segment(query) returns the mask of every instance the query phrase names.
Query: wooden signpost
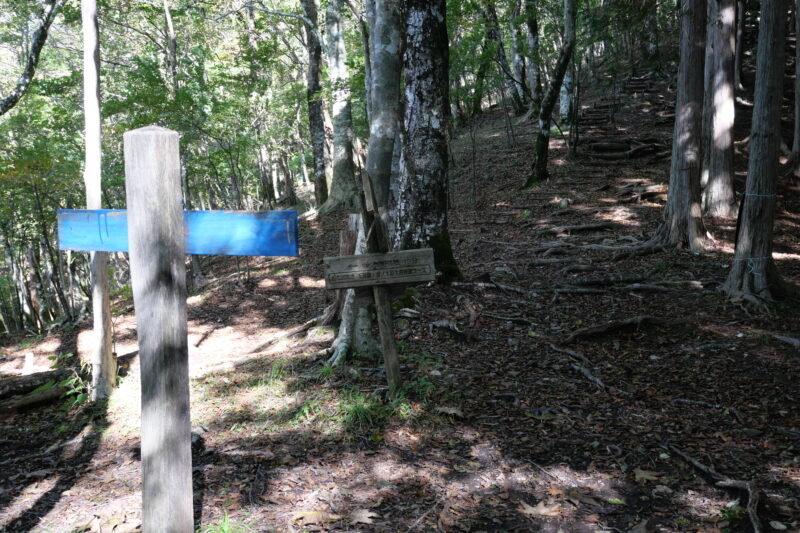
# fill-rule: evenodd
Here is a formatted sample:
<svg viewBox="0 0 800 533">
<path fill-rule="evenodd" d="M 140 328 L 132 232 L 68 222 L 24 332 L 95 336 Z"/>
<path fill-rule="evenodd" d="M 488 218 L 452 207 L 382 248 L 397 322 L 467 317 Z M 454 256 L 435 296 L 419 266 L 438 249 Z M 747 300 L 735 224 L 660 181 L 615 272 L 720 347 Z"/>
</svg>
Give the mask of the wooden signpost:
<svg viewBox="0 0 800 533">
<path fill-rule="evenodd" d="M 59 248 L 89 251 L 129 251 L 141 369 L 143 528 L 147 533 L 191 533 L 193 529 L 186 291 L 184 253 L 202 254 L 298 256 L 297 212 L 275 211 L 263 213 L 247 213 L 224 211 L 182 211 L 178 132 L 152 126 L 128 132 L 123 136 L 128 210 L 65 210 L 59 212 Z"/>
<path fill-rule="evenodd" d="M 372 253 L 351 256 L 329 257 L 323 258 L 326 267 L 325 278 L 327 289 L 339 289 L 365 287 L 371 287 L 374 300 L 386 373 L 390 394 L 396 393 L 401 385 L 399 362 L 393 331 L 391 308 L 387 286 L 408 283 L 435 281 L 435 271 L 433 249 L 417 249 L 396 252 Z"/>
</svg>

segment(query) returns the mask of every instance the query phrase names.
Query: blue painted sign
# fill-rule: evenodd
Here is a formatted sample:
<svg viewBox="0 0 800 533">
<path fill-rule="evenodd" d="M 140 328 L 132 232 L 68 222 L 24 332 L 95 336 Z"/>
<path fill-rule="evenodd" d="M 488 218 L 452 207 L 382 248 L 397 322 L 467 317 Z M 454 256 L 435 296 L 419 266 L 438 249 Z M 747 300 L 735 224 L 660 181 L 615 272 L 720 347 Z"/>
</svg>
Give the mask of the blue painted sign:
<svg viewBox="0 0 800 533">
<path fill-rule="evenodd" d="M 286 210 L 258 212 L 218 211 L 184 211 L 185 244 L 187 254 L 208 255 L 285 256 L 297 257 L 299 249 L 297 212 Z M 58 210 L 59 248 L 63 250 L 85 251 L 128 252 L 128 227 L 126 210 Z"/>
</svg>

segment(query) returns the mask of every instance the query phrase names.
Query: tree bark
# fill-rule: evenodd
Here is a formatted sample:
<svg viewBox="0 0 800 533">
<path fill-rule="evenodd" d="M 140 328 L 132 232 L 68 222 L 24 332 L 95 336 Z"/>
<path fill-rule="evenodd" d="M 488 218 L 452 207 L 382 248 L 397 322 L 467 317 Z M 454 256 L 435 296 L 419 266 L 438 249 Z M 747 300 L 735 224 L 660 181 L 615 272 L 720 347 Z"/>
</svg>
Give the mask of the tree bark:
<svg viewBox="0 0 800 533">
<path fill-rule="evenodd" d="M 401 15 L 403 2 L 399 0 L 375 0 L 374 13 L 374 24 L 370 36 L 372 55 L 372 82 L 371 99 L 372 119 L 370 123 L 370 140 L 366 167 L 379 205 L 388 206 L 391 178 L 391 164 L 394 145 L 398 132 L 398 122 L 400 118 L 400 92 L 402 33 L 402 19 Z"/>
<path fill-rule="evenodd" d="M 712 95 L 711 123 L 709 143 L 705 146 L 708 153 L 708 179 L 703 196 L 704 214 L 714 217 L 730 218 L 735 216 L 737 209 L 734 188 L 734 161 L 733 130 L 735 114 L 734 89 L 734 57 L 735 39 L 734 32 L 735 10 L 735 0 L 713 0 L 715 18 L 709 26 L 713 33 L 707 38 L 714 40 L 712 57 L 706 56 L 706 60 L 712 62 L 711 73 L 712 86 L 705 92 Z"/>
<path fill-rule="evenodd" d="M 328 198 L 328 188 L 326 178 L 326 161 L 325 150 L 326 136 L 323 112 L 321 77 L 321 61 L 322 49 L 318 27 L 318 13 L 316 0 L 301 0 L 305 18 L 309 21 L 305 23 L 309 61 L 307 73 L 307 97 L 309 120 L 309 130 L 311 138 L 314 163 L 314 184 L 315 200 L 317 207 L 321 207 Z"/>
<path fill-rule="evenodd" d="M 539 41 L 538 18 L 535 0 L 525 0 L 526 27 L 527 29 L 526 35 L 529 53 L 528 58 L 528 62 L 526 70 L 528 78 L 528 83 L 531 93 L 531 110 L 536 114 L 538 114 L 542 97 L 542 87 L 541 72 L 539 50 Z"/>
<path fill-rule="evenodd" d="M 495 58 L 501 70 L 501 74 L 505 77 L 508 91 L 511 97 L 513 108 L 515 113 L 519 114 L 524 111 L 524 106 L 523 102 L 524 94 L 524 90 L 520 82 L 522 80 L 516 80 L 507 57 L 500 30 L 498 18 L 494 4 L 489 3 L 484 10 L 484 19 L 487 25 L 487 41 L 495 42 Z"/>
<path fill-rule="evenodd" d="M 744 27 L 746 15 L 746 5 L 745 0 L 737 0 L 736 40 L 734 65 L 735 87 L 738 91 L 743 89 L 742 80 L 742 64 L 744 41 Z"/>
<path fill-rule="evenodd" d="M 0 116 L 2 116 L 15 106 L 27 91 L 33 79 L 39 60 L 42 49 L 47 39 L 49 30 L 55 17 L 65 2 L 64 0 L 47 0 L 44 4 L 44 8 L 39 20 L 39 24 L 31 39 L 31 44 L 25 66 L 20 76 L 16 85 L 9 94 L 0 100 Z"/>
<path fill-rule="evenodd" d="M 350 79 L 346 63 L 346 53 L 343 26 L 341 18 L 342 8 L 342 0 L 329 0 L 326 11 L 326 31 L 329 75 L 332 88 L 333 134 L 333 171 L 332 184 L 328 200 L 319 211 L 323 213 L 339 208 L 349 209 L 355 206 L 357 195 L 353 157 L 353 140 L 354 136 L 350 94 Z"/>
<path fill-rule="evenodd" d="M 524 58 L 522 52 L 522 38 L 519 20 L 520 20 L 521 9 L 520 0 L 513 0 L 512 6 L 509 17 L 509 23 L 511 31 L 511 56 L 512 68 L 517 88 L 519 92 L 523 105 L 529 101 L 530 89 L 527 84 Z"/>
<path fill-rule="evenodd" d="M 97 21 L 97 0 L 81 0 L 84 43 L 84 104 L 85 126 L 85 164 L 84 175 L 87 209 L 102 209 L 101 127 L 99 70 L 100 62 L 99 35 Z M 116 364 L 112 350 L 112 330 L 109 291 L 108 266 L 108 254 L 103 252 L 90 252 L 93 320 L 94 324 L 91 361 L 92 367 L 91 397 L 94 401 L 104 399 L 109 395 L 116 382 Z"/>
<path fill-rule="evenodd" d="M 564 77 L 571 61 L 576 41 L 575 21 L 576 17 L 576 6 L 574 0 L 564 0 L 564 39 L 551 80 L 550 84 L 544 96 L 539 113 L 539 130 L 536 137 L 534 160 L 532 171 L 529 175 L 524 187 L 529 188 L 549 177 L 547 167 L 549 156 L 549 144 L 552 115 Z"/>
<path fill-rule="evenodd" d="M 762 0 L 758 42 L 756 81 L 746 190 L 739 213 L 735 253 L 731 270 L 723 288 L 732 297 L 762 305 L 784 295 L 788 288 L 781 279 L 772 257 L 773 245 L 773 228 L 776 205 L 776 197 L 780 135 L 779 124 L 783 84 L 785 27 L 784 18 L 786 13 L 784 0 Z"/>
<path fill-rule="evenodd" d="M 457 280 L 461 275 L 453 255 L 448 228 L 447 208 L 448 164 L 449 84 L 448 80 L 449 58 L 445 0 L 408 0 L 406 4 L 406 48 L 404 53 L 405 95 L 399 180 L 395 216 L 393 245 L 395 249 L 433 248 L 437 271 L 442 273 L 445 281 Z"/>
<path fill-rule="evenodd" d="M 651 239 L 649 244 L 666 246 L 687 247 L 693 251 L 703 251 L 706 243 L 706 230 L 701 216 L 700 193 L 702 109 L 703 105 L 703 83 L 706 23 L 706 9 L 705 0 L 683 0 L 681 8 L 681 34 L 677 94 L 668 199 L 664 214 L 664 220 Z"/>
<path fill-rule="evenodd" d="M 793 172 L 795 176 L 800 176 L 800 0 L 795 0 L 794 5 L 795 57 L 795 70 L 794 93 L 794 120 L 793 137 L 792 158 L 794 165 Z"/>
</svg>

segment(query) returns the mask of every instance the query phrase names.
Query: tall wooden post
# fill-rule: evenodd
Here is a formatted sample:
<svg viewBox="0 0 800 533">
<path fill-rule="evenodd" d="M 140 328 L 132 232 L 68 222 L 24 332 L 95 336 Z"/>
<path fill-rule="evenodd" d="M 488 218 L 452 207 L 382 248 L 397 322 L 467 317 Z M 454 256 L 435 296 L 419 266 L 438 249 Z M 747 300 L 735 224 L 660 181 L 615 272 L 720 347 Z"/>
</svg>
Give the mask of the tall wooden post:
<svg viewBox="0 0 800 533">
<path fill-rule="evenodd" d="M 141 396 L 142 418 L 141 448 L 143 477 L 143 530 L 149 533 L 189 533 L 193 531 L 189 394 L 184 229 L 180 182 L 179 137 L 177 132 L 153 126 L 124 133 L 124 143 L 130 264 L 136 314 L 141 372 Z"/>
</svg>

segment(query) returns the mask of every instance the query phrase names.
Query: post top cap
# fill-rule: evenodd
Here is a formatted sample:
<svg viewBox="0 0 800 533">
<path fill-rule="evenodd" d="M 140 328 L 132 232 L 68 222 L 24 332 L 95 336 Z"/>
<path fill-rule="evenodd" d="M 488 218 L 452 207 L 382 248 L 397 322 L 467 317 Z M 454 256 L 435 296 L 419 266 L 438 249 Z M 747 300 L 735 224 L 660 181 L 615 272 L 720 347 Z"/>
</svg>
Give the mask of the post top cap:
<svg viewBox="0 0 800 533">
<path fill-rule="evenodd" d="M 135 135 L 176 135 L 179 133 L 173 130 L 156 125 L 149 125 L 144 127 L 128 131 L 124 133 L 124 136 Z"/>
</svg>

